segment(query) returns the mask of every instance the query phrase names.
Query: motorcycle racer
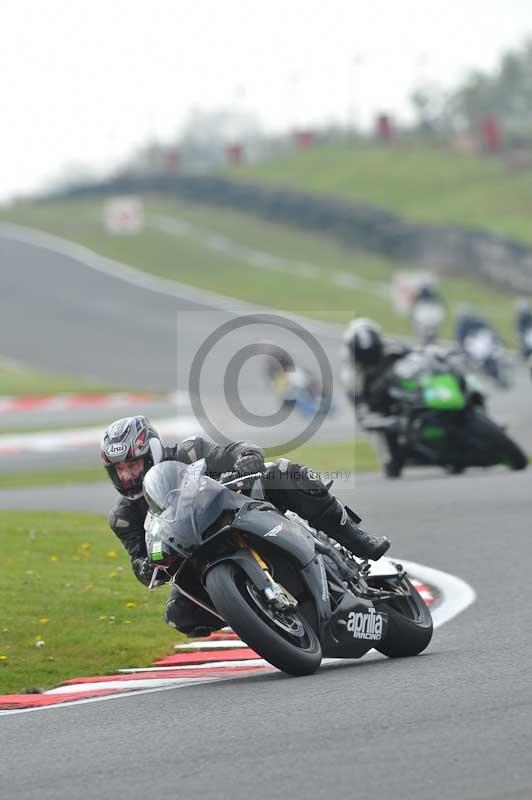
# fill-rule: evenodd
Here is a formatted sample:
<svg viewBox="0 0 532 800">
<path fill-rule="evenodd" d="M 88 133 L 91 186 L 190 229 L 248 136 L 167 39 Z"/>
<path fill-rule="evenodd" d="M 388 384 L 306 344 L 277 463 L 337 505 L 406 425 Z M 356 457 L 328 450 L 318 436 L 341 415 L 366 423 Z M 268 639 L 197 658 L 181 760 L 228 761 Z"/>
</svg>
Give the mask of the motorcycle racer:
<svg viewBox="0 0 532 800">
<path fill-rule="evenodd" d="M 330 493 L 318 474 L 308 467 L 281 458 L 266 467 L 263 449 L 250 442 L 238 441 L 222 446 L 205 437 L 193 436 L 180 442 L 174 447 L 165 447 L 158 433 L 143 415 L 118 420 L 107 428 L 101 441 L 100 456 L 108 475 L 121 496 L 109 514 L 110 527 L 123 544 L 130 555 L 133 571 L 140 582 L 149 586 L 153 572 L 153 566 L 147 557 L 144 523 L 148 508 L 142 489 L 143 478 L 151 466 L 162 461 L 178 461 L 187 465 L 204 458 L 211 478 L 219 479 L 224 472 L 237 472 L 242 476 L 263 472 L 266 498 L 282 511 L 291 510 L 350 550 L 356 556 L 378 560 L 391 546 L 387 538 L 370 536 L 358 527 L 359 517 Z M 173 587 L 166 609 L 165 619 L 169 624 L 190 635 L 203 635 L 221 626 L 219 620 L 184 597 Z"/>
<path fill-rule="evenodd" d="M 393 400 L 389 393 L 392 368 L 396 362 L 410 353 L 412 349 L 395 341 L 386 340 L 379 325 L 369 319 L 359 318 L 351 322 L 344 335 L 344 356 L 341 377 L 348 398 L 353 405 L 357 420 L 367 430 L 375 429 L 376 423 L 392 414 Z M 384 465 L 385 474 L 389 477 L 399 477 L 404 460 L 397 434 L 391 426 L 387 428 L 383 425 L 379 433 L 387 450 L 388 458 Z"/>
</svg>

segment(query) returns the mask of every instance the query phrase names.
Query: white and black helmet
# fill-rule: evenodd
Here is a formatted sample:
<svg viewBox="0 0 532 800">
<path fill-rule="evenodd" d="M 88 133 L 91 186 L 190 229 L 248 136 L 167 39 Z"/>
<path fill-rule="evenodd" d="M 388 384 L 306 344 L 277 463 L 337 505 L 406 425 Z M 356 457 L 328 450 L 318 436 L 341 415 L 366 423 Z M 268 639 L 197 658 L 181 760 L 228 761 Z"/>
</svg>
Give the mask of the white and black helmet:
<svg viewBox="0 0 532 800">
<path fill-rule="evenodd" d="M 383 336 L 382 331 L 379 325 L 371 320 L 363 318 L 359 318 L 351 322 L 344 336 L 344 340 L 349 350 L 353 363 L 365 367 L 370 367 L 378 364 L 383 354 L 384 348 Z"/>
<path fill-rule="evenodd" d="M 163 459 L 163 446 L 159 435 L 145 416 L 134 416 L 115 421 L 106 429 L 100 445 L 100 453 L 101 459 L 115 487 L 120 494 L 134 499 L 142 495 L 142 485 L 144 476 L 151 467 Z M 123 465 L 131 465 L 129 468 Z"/>
</svg>

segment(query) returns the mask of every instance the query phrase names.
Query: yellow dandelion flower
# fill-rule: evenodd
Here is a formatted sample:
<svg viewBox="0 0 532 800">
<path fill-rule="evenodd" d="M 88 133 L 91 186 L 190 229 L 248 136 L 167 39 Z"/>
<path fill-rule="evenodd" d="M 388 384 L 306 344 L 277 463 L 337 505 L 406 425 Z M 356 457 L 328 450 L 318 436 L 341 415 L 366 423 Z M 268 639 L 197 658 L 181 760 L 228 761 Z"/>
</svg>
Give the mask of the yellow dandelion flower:
<svg viewBox="0 0 532 800">
<path fill-rule="evenodd" d="M 98 617 L 99 621 L 105 621 L 109 618 L 105 615 L 102 615 Z"/>
<path fill-rule="evenodd" d="M 41 624 L 47 624 L 49 622 L 49 618 L 43 617 L 39 620 Z"/>
<path fill-rule="evenodd" d="M 0 661 L 6 661 L 8 658 L 8 656 L 4 655 L 0 655 Z"/>
<path fill-rule="evenodd" d="M 117 552 L 113 550 L 111 550 L 107 552 L 107 557 L 112 558 L 116 558 L 117 556 Z"/>
<path fill-rule="evenodd" d="M 123 624 L 131 624 L 131 620 L 125 620 L 124 619 Z"/>
<path fill-rule="evenodd" d="M 128 601 L 125 605 L 126 608 L 134 608 L 136 607 L 136 603 L 132 601 Z"/>
<path fill-rule="evenodd" d="M 55 555 L 51 555 L 49 560 L 53 562 L 58 561 L 58 557 Z"/>
<path fill-rule="evenodd" d="M 109 573 L 109 577 L 114 577 L 118 576 L 119 573 L 116 571 L 111 571 L 113 572 Z"/>
<path fill-rule="evenodd" d="M 85 542 L 80 545 L 80 549 L 85 550 L 89 549 L 90 548 L 90 544 Z"/>
</svg>

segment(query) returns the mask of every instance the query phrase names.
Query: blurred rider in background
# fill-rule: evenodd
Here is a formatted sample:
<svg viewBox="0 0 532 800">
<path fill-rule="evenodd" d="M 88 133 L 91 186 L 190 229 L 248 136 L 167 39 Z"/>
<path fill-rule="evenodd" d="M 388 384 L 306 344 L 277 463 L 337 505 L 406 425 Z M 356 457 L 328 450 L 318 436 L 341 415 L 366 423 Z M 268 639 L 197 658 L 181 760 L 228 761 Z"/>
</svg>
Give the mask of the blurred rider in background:
<svg viewBox="0 0 532 800">
<path fill-rule="evenodd" d="M 393 412 L 394 401 L 390 394 L 392 375 L 392 369 L 396 362 L 410 353 L 412 349 L 400 343 L 385 339 L 379 325 L 368 319 L 360 318 L 352 321 L 344 334 L 344 353 L 341 377 L 347 395 L 355 410 L 356 418 L 364 428 L 380 435 L 387 453 L 387 459 L 384 464 L 385 474 L 389 477 L 398 477 L 404 464 L 404 456 L 398 440 L 398 435 L 390 416 Z"/>
<path fill-rule="evenodd" d="M 493 326 L 485 319 L 474 312 L 468 304 L 462 304 L 457 311 L 455 333 L 457 342 L 468 361 L 469 365 L 481 371 L 495 382 L 500 388 L 508 388 L 510 384 L 509 377 L 509 364 L 505 355 L 503 343 Z"/>
<path fill-rule="evenodd" d="M 282 511 L 291 510 L 359 557 L 377 560 L 386 552 L 390 544 L 387 538 L 370 536 L 358 527 L 360 517 L 331 494 L 316 472 L 306 466 L 281 458 L 266 466 L 263 449 L 250 442 L 239 441 L 220 446 L 203 436 L 193 436 L 182 441 L 174 447 L 165 447 L 158 433 L 143 415 L 118 420 L 110 425 L 105 432 L 100 447 L 100 456 L 108 474 L 120 496 L 109 515 L 110 527 L 128 551 L 136 577 L 145 585 L 150 585 L 154 568 L 147 556 L 144 523 L 148 508 L 143 492 L 143 477 L 153 465 L 162 461 L 177 461 L 187 465 L 204 458 L 210 478 L 219 479 L 223 473 L 236 473 L 241 476 L 263 472 L 266 499 Z M 168 623 L 189 636 L 204 636 L 221 626 L 218 619 L 180 594 L 174 585 L 167 605 L 165 618 Z"/>
<path fill-rule="evenodd" d="M 525 298 L 521 298 L 516 301 L 515 306 L 515 326 L 518 338 L 520 351 L 523 358 L 532 368 L 532 308 L 529 300 Z"/>
<path fill-rule="evenodd" d="M 415 295 L 410 308 L 410 315 L 412 327 L 417 340 L 422 345 L 426 345 L 434 343 L 438 338 L 441 326 L 445 317 L 445 306 L 437 287 L 431 283 L 425 283 L 420 286 Z"/>
</svg>

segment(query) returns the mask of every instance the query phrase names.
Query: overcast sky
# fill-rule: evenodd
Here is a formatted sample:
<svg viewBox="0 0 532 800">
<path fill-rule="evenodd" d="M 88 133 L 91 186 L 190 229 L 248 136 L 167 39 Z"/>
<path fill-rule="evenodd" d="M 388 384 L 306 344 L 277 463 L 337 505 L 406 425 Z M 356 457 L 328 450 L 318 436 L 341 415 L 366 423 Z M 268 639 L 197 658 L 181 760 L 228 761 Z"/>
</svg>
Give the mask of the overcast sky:
<svg viewBox="0 0 532 800">
<path fill-rule="evenodd" d="M 265 129 L 276 130 L 295 125 L 347 120 L 351 106 L 358 119 L 367 124 L 376 110 L 385 109 L 400 117 L 408 114 L 407 94 L 421 77 L 453 86 L 470 68 L 494 66 L 502 50 L 519 45 L 532 31 L 532 0 L 375 0 L 118 0 L 0 0 L 0 198 L 36 187 L 68 163 L 81 162 L 105 168 L 121 161 L 132 148 L 154 136 L 166 141 L 177 135 L 190 108 L 218 108 L 235 104 L 258 112 Z"/>
</svg>

